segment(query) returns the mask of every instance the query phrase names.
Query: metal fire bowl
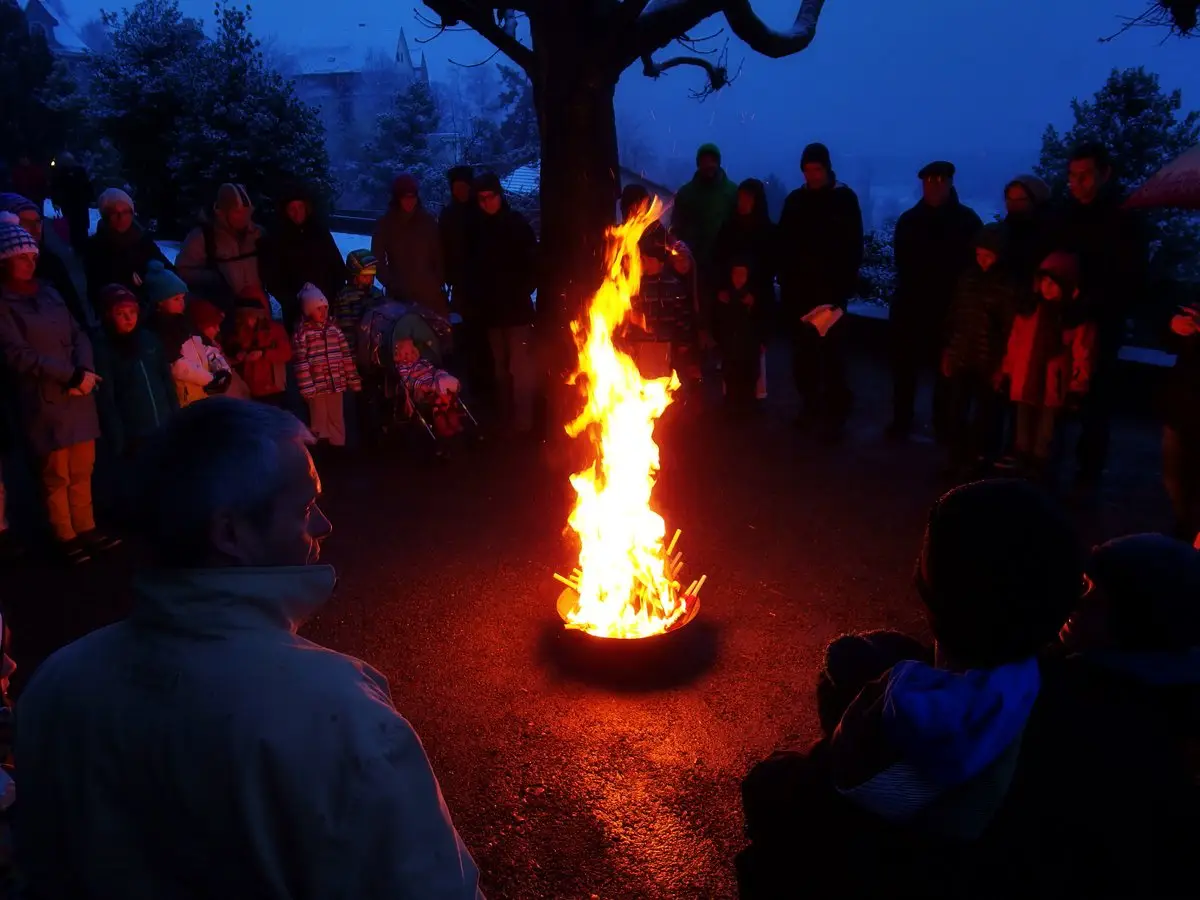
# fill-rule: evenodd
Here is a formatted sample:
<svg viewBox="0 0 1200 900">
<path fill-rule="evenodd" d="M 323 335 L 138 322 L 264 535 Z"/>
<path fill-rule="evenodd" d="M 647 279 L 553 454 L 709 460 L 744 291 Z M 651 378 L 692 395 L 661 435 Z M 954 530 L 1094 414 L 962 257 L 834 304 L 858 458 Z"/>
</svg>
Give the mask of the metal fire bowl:
<svg viewBox="0 0 1200 900">
<path fill-rule="evenodd" d="M 580 630 L 560 628 L 551 646 L 552 659 L 564 673 L 584 680 L 624 689 L 645 690 L 671 686 L 689 681 L 711 666 L 715 658 L 715 634 L 702 623 L 695 623 L 701 606 L 697 597 L 686 613 L 670 630 L 644 638 L 617 638 L 594 635 Z M 568 587 L 559 594 L 556 607 L 563 624 L 577 601 L 577 594 Z"/>
</svg>

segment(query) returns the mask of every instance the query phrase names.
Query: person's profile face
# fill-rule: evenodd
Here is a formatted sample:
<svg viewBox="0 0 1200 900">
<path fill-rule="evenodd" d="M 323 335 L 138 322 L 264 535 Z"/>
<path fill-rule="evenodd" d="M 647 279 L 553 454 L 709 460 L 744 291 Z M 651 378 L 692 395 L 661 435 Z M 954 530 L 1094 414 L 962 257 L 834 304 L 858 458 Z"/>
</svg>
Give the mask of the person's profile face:
<svg viewBox="0 0 1200 900">
<path fill-rule="evenodd" d="M 232 550 L 241 565 L 264 567 L 301 566 L 315 563 L 320 559 L 321 543 L 331 533 L 332 525 L 319 506 L 321 481 L 308 450 L 298 443 L 290 442 L 280 448 L 280 464 L 284 470 L 284 478 L 280 489 L 270 504 L 269 515 L 253 524 L 247 520 L 235 531 L 240 545 Z"/>
<path fill-rule="evenodd" d="M 1071 194 L 1078 202 L 1085 204 L 1094 201 L 1109 177 L 1109 171 L 1099 167 L 1094 159 L 1072 160 L 1068 166 L 1068 187 Z"/>
</svg>

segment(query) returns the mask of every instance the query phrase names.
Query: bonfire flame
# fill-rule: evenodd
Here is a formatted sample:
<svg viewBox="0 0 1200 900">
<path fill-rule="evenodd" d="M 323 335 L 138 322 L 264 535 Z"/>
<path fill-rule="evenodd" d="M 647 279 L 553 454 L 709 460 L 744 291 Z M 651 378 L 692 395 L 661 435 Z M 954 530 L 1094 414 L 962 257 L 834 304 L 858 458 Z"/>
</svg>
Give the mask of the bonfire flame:
<svg viewBox="0 0 1200 900">
<path fill-rule="evenodd" d="M 651 495 L 661 458 L 653 436 L 656 421 L 668 407 L 679 385 L 678 376 L 644 379 L 633 359 L 614 344 L 614 334 L 629 318 L 642 276 L 638 240 L 662 212 L 658 202 L 609 231 L 607 274 L 581 322 L 572 324 L 580 358 L 576 381 L 586 389 L 585 409 L 567 428 L 568 435 L 588 437 L 595 453 L 591 465 L 570 478 L 578 498 L 568 522 L 580 539 L 579 565 L 570 578 L 555 576 L 578 594 L 578 603 L 567 616 L 568 627 L 611 638 L 645 638 L 668 630 L 685 615 L 703 580 L 681 592 L 677 578 L 682 565 L 682 553 L 671 559 L 678 531 L 668 548 L 664 519 L 651 508 Z"/>
</svg>

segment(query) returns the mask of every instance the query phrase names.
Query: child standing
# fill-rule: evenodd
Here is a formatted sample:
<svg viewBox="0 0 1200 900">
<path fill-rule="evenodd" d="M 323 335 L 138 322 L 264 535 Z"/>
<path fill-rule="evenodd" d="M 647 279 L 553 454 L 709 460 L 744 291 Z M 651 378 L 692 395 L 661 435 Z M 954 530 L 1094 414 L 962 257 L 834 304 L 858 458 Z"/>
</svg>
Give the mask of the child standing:
<svg viewBox="0 0 1200 900">
<path fill-rule="evenodd" d="M 286 365 L 292 356 L 292 347 L 284 326 L 271 318 L 269 302 L 259 286 L 249 286 L 242 291 L 235 305 L 235 322 L 233 330 L 225 341 L 227 356 L 246 385 L 251 398 L 282 408 L 286 384 Z"/>
<path fill-rule="evenodd" d="M 1079 268 L 1077 257 L 1057 250 L 1045 259 L 1036 276 L 1038 302 L 1032 313 L 1019 313 L 1014 319 L 1003 367 L 1003 375 L 1010 380 L 1010 397 L 1017 405 L 1016 428 L 1016 446 L 1019 464 L 1029 476 L 1039 477 L 1048 473 L 1058 421 L 1063 409 L 1077 406 L 1088 387 L 1095 345 L 1095 326 L 1087 321 L 1076 324 Z"/>
<path fill-rule="evenodd" d="M 955 469 L 982 467 L 992 460 L 998 449 L 1002 410 L 1000 390 L 1003 364 L 1016 307 L 1018 287 L 1002 262 L 1004 233 L 998 222 L 983 227 L 975 238 L 975 264 L 959 280 L 947 315 L 944 351 L 940 368 L 948 384 L 947 434 L 950 452 L 950 466 Z"/>
<path fill-rule="evenodd" d="M 170 369 L 162 346 L 156 337 L 139 324 L 139 300 L 123 285 L 113 284 L 104 288 L 99 295 L 105 336 L 95 344 L 97 368 L 102 380 L 97 393 L 103 435 L 118 457 L 133 456 L 141 442 L 167 421 L 179 406 Z"/>
<path fill-rule="evenodd" d="M 329 301 L 318 288 L 310 283 L 304 286 L 299 295 L 303 319 L 293 339 L 295 375 L 301 394 L 308 404 L 310 413 L 310 429 L 318 441 L 327 440 L 332 446 L 344 446 L 346 439 L 343 402 L 345 390 L 361 391 L 361 381 L 347 341 L 341 330 L 329 318 Z"/>
<path fill-rule="evenodd" d="M 359 327 L 365 311 L 383 300 L 383 293 L 376 284 L 378 265 L 376 258 L 366 248 L 350 251 L 346 259 L 348 282 L 339 292 L 334 300 L 333 317 L 352 349 L 356 348 Z"/>
<path fill-rule="evenodd" d="M 760 299 L 756 297 L 749 259 L 734 257 L 730 261 L 725 284 L 717 293 L 717 302 L 713 314 L 715 335 L 721 354 L 721 370 L 724 381 L 726 402 L 729 408 L 736 413 L 753 409 L 759 365 L 759 350 L 761 343 L 759 323 Z"/>
<path fill-rule="evenodd" d="M 694 354 L 698 308 L 693 279 L 680 277 L 676 266 L 671 264 L 674 250 L 667 245 L 665 231 L 659 230 L 645 234 L 639 243 L 642 273 L 638 294 L 633 300 L 632 321 L 640 321 L 643 325 L 630 327 L 626 333 L 633 346 L 631 355 L 644 378 L 669 377 L 674 369 L 683 383 L 698 370 Z"/>
<path fill-rule="evenodd" d="M 190 332 L 179 348 L 179 355 L 171 366 L 180 406 L 184 407 L 214 394 L 232 393 L 234 376 L 232 369 L 216 341 L 225 314 L 209 300 L 193 299 L 187 305 L 186 319 L 190 322 Z"/>
</svg>

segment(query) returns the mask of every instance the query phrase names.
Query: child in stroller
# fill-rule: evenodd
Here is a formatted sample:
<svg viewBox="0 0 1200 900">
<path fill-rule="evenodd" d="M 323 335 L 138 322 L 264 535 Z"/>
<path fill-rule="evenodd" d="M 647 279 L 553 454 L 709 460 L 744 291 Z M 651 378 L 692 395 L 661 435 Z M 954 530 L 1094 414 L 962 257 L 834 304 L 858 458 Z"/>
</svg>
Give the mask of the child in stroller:
<svg viewBox="0 0 1200 900">
<path fill-rule="evenodd" d="M 393 359 L 396 373 L 407 394 L 408 402 L 414 406 L 414 413 L 426 408 L 430 411 L 433 431 L 437 438 L 449 437 L 462 431 L 461 408 L 458 399 L 461 384 L 458 378 L 446 371 L 437 367 L 429 360 L 422 357 L 421 351 L 411 337 L 401 337 L 393 345 Z"/>
</svg>

